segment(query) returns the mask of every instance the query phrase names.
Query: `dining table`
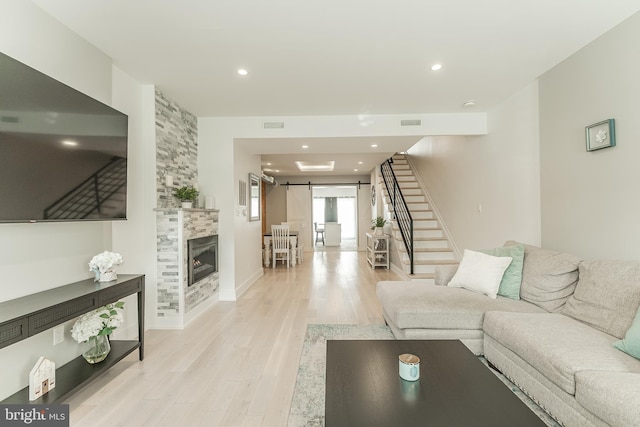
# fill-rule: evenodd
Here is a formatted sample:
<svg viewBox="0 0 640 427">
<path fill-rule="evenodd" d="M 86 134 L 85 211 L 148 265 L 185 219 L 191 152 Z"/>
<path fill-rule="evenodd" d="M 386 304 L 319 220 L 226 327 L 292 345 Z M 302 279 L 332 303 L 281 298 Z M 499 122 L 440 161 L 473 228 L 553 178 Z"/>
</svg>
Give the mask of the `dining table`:
<svg viewBox="0 0 640 427">
<path fill-rule="evenodd" d="M 291 266 L 295 266 L 296 264 L 298 233 L 297 231 L 289 231 L 290 249 L 290 260 Z M 264 263 L 265 267 L 269 267 L 271 263 L 271 243 L 272 233 L 266 233 L 263 235 L 264 251 Z"/>
</svg>

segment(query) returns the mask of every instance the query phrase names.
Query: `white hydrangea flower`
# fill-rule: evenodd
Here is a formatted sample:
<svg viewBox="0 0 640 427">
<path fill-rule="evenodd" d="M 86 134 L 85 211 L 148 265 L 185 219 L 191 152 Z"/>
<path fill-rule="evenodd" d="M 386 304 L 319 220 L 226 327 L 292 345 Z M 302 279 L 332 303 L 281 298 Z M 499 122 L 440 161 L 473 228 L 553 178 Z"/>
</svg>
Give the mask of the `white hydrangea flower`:
<svg viewBox="0 0 640 427">
<path fill-rule="evenodd" d="M 93 336 L 97 336 L 103 327 L 101 318 L 97 317 L 95 310 L 85 314 L 76 321 L 71 331 L 72 337 L 78 342 L 83 342 L 89 340 Z"/>
<path fill-rule="evenodd" d="M 113 269 L 116 266 L 122 264 L 123 260 L 120 254 L 108 251 L 106 251 L 93 257 L 89 264 L 89 270 L 97 274 L 99 273 L 102 274 Z"/>
<path fill-rule="evenodd" d="M 122 310 L 125 302 L 116 302 L 118 303 L 109 304 L 87 313 L 78 318 L 74 324 L 71 333 L 72 337 L 78 342 L 86 342 L 91 338 L 100 335 L 110 335 L 112 331 L 121 325 L 124 321 Z"/>
</svg>

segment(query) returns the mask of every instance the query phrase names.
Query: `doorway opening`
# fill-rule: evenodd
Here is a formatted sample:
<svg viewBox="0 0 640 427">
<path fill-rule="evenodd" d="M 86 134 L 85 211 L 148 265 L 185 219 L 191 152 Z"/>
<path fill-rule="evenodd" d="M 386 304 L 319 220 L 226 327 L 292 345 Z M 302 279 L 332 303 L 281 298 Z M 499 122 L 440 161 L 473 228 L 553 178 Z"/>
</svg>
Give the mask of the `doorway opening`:
<svg viewBox="0 0 640 427">
<path fill-rule="evenodd" d="M 314 226 L 313 232 L 314 250 L 321 250 L 333 248 L 341 250 L 357 250 L 358 244 L 357 201 L 357 186 L 312 186 L 312 222 Z M 316 233 L 316 224 L 324 233 Z M 320 237 L 324 237 L 324 244 L 320 241 Z"/>
</svg>

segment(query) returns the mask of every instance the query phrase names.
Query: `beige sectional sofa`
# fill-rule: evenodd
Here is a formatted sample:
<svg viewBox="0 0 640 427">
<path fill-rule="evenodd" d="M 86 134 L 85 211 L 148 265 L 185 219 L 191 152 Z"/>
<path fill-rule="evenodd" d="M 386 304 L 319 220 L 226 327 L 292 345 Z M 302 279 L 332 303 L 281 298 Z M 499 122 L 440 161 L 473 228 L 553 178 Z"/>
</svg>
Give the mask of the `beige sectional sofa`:
<svg viewBox="0 0 640 427">
<path fill-rule="evenodd" d="M 436 286 L 419 282 L 378 282 L 377 289 L 385 319 L 398 339 L 459 339 L 476 354 L 483 354 L 489 362 L 509 378 L 559 422 L 568 426 L 640 426 L 640 350 L 640 262 L 608 261 L 582 261 L 570 254 L 525 245 L 519 295 L 491 297 L 465 288 L 446 286 L 452 281 L 457 267 L 437 269 Z M 507 242 L 506 246 L 519 245 L 515 242 Z"/>
</svg>

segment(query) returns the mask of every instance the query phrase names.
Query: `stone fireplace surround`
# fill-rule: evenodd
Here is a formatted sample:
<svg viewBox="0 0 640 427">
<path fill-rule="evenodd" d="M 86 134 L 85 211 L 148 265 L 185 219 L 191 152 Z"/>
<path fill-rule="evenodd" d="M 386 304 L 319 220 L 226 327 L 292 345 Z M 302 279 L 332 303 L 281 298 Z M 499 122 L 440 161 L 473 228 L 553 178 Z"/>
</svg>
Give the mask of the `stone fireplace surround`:
<svg viewBox="0 0 640 427">
<path fill-rule="evenodd" d="M 201 312 L 218 300 L 219 272 L 213 274 L 188 287 L 187 246 L 187 240 L 195 238 L 209 236 L 218 234 L 218 210 L 206 209 L 157 208 L 156 212 L 157 222 L 157 261 L 158 273 L 157 296 L 157 306 L 156 313 L 158 326 L 162 328 L 182 328 Z"/>
</svg>

